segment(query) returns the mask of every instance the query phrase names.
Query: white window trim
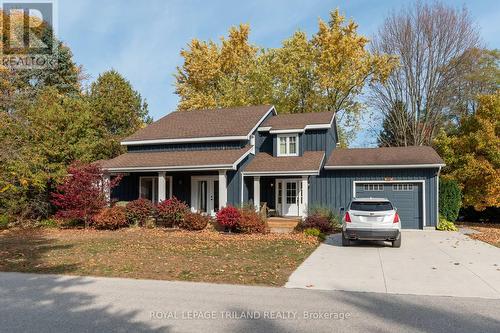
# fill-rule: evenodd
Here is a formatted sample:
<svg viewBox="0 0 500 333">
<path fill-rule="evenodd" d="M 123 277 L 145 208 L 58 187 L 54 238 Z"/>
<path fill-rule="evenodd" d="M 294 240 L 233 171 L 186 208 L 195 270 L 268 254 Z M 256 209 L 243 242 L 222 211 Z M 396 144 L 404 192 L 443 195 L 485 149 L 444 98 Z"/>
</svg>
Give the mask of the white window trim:
<svg viewBox="0 0 500 333">
<path fill-rule="evenodd" d="M 278 157 L 291 156 L 299 156 L 299 135 L 297 134 L 293 135 L 287 134 L 283 134 L 281 135 L 277 135 L 277 155 Z M 291 137 L 295 137 L 296 143 L 295 141 L 296 147 L 296 152 L 292 154 L 289 153 L 290 149 L 290 142 L 289 138 Z M 286 138 L 286 152 L 287 153 L 283 154 L 280 152 L 280 139 L 282 138 Z"/>
<path fill-rule="evenodd" d="M 142 189 L 141 185 L 142 179 L 152 179 L 153 181 L 153 186 L 157 186 L 158 188 L 158 176 L 140 176 L 139 179 L 139 198 L 142 198 Z M 169 184 L 169 195 L 167 199 L 171 199 L 173 195 L 173 177 L 171 176 L 165 176 L 165 179 L 168 180 Z M 152 202 L 158 202 L 159 197 L 158 199 L 159 194 L 157 188 L 156 199 L 154 196 L 154 189 L 153 192 L 153 198 Z M 154 178 L 155 179 L 157 180 L 155 182 Z"/>
</svg>

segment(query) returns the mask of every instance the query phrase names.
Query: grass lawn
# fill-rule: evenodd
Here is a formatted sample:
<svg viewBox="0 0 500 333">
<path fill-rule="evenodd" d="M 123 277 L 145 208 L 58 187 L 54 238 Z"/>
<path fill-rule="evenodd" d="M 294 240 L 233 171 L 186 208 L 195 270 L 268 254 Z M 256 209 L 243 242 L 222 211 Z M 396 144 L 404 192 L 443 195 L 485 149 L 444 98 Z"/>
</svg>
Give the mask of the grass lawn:
<svg viewBox="0 0 500 333">
<path fill-rule="evenodd" d="M 211 231 L 195 232 L 131 228 L 118 231 L 38 229 L 0 231 L 0 271 L 6 271 L 137 278 L 171 280 L 200 281 L 222 283 L 272 285 L 277 286 L 284 285 L 292 271 L 319 245 L 316 239 L 302 234 L 287 234 L 250 235 L 224 234 Z"/>
<path fill-rule="evenodd" d="M 477 234 L 468 235 L 472 238 L 480 240 L 491 244 L 497 247 L 500 247 L 500 224 L 492 224 L 470 223 L 461 224 L 458 226 L 469 228 L 481 232 Z"/>
</svg>

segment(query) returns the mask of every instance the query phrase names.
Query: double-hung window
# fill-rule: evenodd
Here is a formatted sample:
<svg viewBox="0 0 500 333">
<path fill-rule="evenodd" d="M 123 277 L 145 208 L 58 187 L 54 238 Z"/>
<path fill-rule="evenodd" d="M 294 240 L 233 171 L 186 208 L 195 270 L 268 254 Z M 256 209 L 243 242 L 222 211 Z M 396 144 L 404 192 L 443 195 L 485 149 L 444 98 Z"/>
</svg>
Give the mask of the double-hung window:
<svg viewBox="0 0 500 333">
<path fill-rule="evenodd" d="M 279 135 L 278 138 L 278 156 L 298 156 L 298 135 L 294 134 L 295 135 Z"/>
</svg>

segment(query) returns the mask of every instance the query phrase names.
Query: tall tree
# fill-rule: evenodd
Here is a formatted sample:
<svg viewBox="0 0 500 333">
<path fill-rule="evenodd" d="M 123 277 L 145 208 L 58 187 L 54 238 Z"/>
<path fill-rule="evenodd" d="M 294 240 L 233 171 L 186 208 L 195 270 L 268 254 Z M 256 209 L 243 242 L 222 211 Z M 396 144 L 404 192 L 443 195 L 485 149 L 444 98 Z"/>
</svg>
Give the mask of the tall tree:
<svg viewBox="0 0 500 333">
<path fill-rule="evenodd" d="M 375 83 L 371 91 L 371 105 L 386 117 L 394 110 L 398 103 L 402 103 L 410 121 L 409 129 L 412 139 L 407 145 L 419 145 L 430 144 L 432 139 L 446 120 L 446 113 L 454 97 L 453 87 L 462 79 L 463 73 L 455 70 L 469 61 L 469 51 L 479 46 L 479 35 L 466 9 L 457 10 L 439 3 L 427 4 L 416 2 L 413 6 L 391 15 L 386 19 L 373 42 L 373 52 L 398 55 L 401 65 L 393 72 L 385 83 Z M 408 129 L 397 126 L 393 131 L 405 131 Z M 406 143 L 398 142 L 400 146 Z"/>
<path fill-rule="evenodd" d="M 103 73 L 91 85 L 88 96 L 93 114 L 93 123 L 95 128 L 100 131 L 102 139 L 96 155 L 97 158 L 109 158 L 114 157 L 123 151 L 120 145 L 120 140 L 138 130 L 152 120 L 148 115 L 147 104 L 138 92 L 134 90 L 129 82 L 115 70 L 111 70 Z"/>
<path fill-rule="evenodd" d="M 378 138 L 378 143 L 380 147 L 403 146 L 407 146 L 413 141 L 412 134 L 410 130 L 412 120 L 410 119 L 403 103 L 400 102 L 395 104 L 393 108 L 386 116 L 383 121 L 382 128 Z"/>
<path fill-rule="evenodd" d="M 447 164 L 443 171 L 450 177 L 456 179 L 462 187 L 464 207 L 472 206 L 477 210 L 482 210 L 488 207 L 500 207 L 500 92 L 493 95 L 484 95 L 478 98 L 478 107 L 475 114 L 464 116 L 458 129 L 452 133 L 448 134 L 443 131 L 436 137 L 434 144 Z"/>
<path fill-rule="evenodd" d="M 282 47 L 274 49 L 260 49 L 248 42 L 249 28 L 246 24 L 230 30 L 228 39 L 222 38 L 221 46 L 214 42 L 194 40 L 181 53 L 185 63 L 176 70 L 176 92 L 180 97 L 179 110 L 185 110 L 265 103 L 274 104 L 280 113 L 289 113 L 331 111 L 338 112 L 340 117 L 358 114 L 361 108 L 357 97 L 368 82 L 383 82 L 394 66 L 394 58 L 381 53 L 371 54 L 366 47 L 369 40 L 357 33 L 357 26 L 352 20 L 347 22 L 337 9 L 331 12 L 329 22 L 320 21 L 318 31 L 309 39 L 304 32 L 297 32 L 291 37 L 283 42 Z"/>
<path fill-rule="evenodd" d="M 452 100 L 449 109 L 449 113 L 451 125 L 457 125 L 462 117 L 475 114 L 478 106 L 478 101 L 477 96 L 482 95 L 495 94 L 500 87 L 500 51 L 496 50 L 480 49 L 473 48 L 464 53 L 463 57 L 459 57 L 454 68 L 454 74 L 458 79 L 454 82 L 450 89 L 452 96 Z"/>
<path fill-rule="evenodd" d="M 15 114 L 1 113 L 0 122 L 0 208 L 22 217 L 36 218 L 50 213 L 49 196 L 50 190 L 65 176 L 66 166 L 75 160 L 93 161 L 92 153 L 99 137 L 91 124 L 92 117 L 89 104 L 80 97 L 65 96 L 58 93 L 57 89 L 50 87 L 38 92 L 36 100 L 25 109 L 17 110 Z"/>
<path fill-rule="evenodd" d="M 52 27 L 47 24 L 36 17 L 28 18 L 37 22 L 32 24 L 42 42 L 51 49 L 54 44 L 56 51 L 54 55 L 55 59 L 54 66 L 50 66 L 42 68 L 18 68 L 3 66 L 0 63 L 0 91 L 3 93 L 0 96 L 0 111 L 4 111 L 15 112 L 15 109 L 22 108 L 36 99 L 36 94 L 40 91 L 47 87 L 52 87 L 62 94 L 79 95 L 81 91 L 82 69 L 75 64 L 71 50 L 55 37 Z M 3 11 L 0 16 L 0 26 L 5 20 L 9 20 L 8 31 L 5 33 L 11 38 L 18 39 L 22 39 L 22 30 L 24 18 L 22 14 L 16 14 L 10 15 Z M 5 35 L 0 40 L 0 47 L 8 39 Z M 20 51 L 20 53 L 30 54 L 30 49 Z"/>
</svg>

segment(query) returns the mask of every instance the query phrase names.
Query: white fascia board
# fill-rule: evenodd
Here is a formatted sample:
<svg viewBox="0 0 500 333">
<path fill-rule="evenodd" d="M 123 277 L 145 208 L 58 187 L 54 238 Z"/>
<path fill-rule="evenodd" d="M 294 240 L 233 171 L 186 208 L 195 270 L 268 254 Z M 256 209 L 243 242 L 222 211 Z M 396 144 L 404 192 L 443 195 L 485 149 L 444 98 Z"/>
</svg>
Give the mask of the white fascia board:
<svg viewBox="0 0 500 333">
<path fill-rule="evenodd" d="M 254 154 L 255 150 L 255 146 L 253 146 L 239 158 L 233 163 L 232 168 L 234 170 L 236 170 L 239 163 L 246 157 L 253 152 Z"/>
<path fill-rule="evenodd" d="M 248 138 L 249 139 L 253 132 L 254 133 L 258 129 L 260 125 L 266 118 L 271 112 L 275 115 L 277 114 L 277 113 L 274 106 L 271 106 L 271 107 L 257 123 L 250 131 L 247 136 Z"/>
<path fill-rule="evenodd" d="M 445 165 L 443 164 L 416 164 L 414 165 L 370 165 L 338 166 L 325 166 L 324 168 L 328 170 L 343 169 L 391 169 L 422 168 L 437 168 L 442 167 Z"/>
<path fill-rule="evenodd" d="M 244 176 L 282 176 L 280 175 L 287 176 L 293 176 L 314 175 L 319 175 L 319 170 L 305 170 L 303 171 L 273 171 L 251 172 L 242 172 L 243 177 Z"/>
<path fill-rule="evenodd" d="M 129 172 L 152 171 L 199 171 L 222 170 L 232 170 L 234 165 L 202 165 L 200 166 L 186 166 L 164 167 L 136 167 L 114 168 L 108 168 L 102 169 L 108 172 Z"/>
<path fill-rule="evenodd" d="M 302 133 L 306 130 L 302 129 L 290 129 L 272 130 L 272 128 L 269 132 L 272 134 L 287 134 L 298 133 Z"/>
<path fill-rule="evenodd" d="M 272 127 L 270 126 L 262 126 L 264 127 L 259 127 L 258 130 L 258 132 L 265 132 L 270 131 Z"/>
</svg>

